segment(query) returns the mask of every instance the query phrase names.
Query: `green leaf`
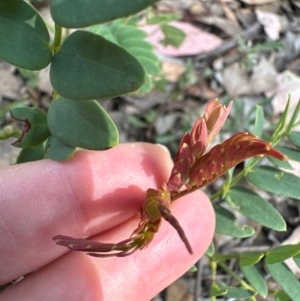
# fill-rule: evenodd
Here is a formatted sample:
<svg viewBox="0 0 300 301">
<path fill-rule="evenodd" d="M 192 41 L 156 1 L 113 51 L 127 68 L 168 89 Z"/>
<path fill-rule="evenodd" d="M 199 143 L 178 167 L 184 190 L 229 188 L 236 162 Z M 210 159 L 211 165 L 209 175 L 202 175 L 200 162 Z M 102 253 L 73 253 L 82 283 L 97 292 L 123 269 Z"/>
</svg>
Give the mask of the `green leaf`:
<svg viewBox="0 0 300 301">
<path fill-rule="evenodd" d="M 300 162 L 300 149 L 297 149 L 283 146 L 279 146 L 275 148 L 277 149 L 287 156 L 288 156 L 288 158 L 295 161 Z"/>
<path fill-rule="evenodd" d="M 276 159 L 271 157 L 267 157 L 268 160 L 272 163 L 278 167 L 283 168 L 283 169 L 294 170 L 294 169 L 290 163 L 288 162 L 290 161 L 284 161 Z"/>
<path fill-rule="evenodd" d="M 240 259 L 239 263 L 241 267 L 244 267 L 253 265 L 257 263 L 264 257 L 264 253 L 260 252 L 246 252 L 240 255 Z"/>
<path fill-rule="evenodd" d="M 98 35 L 90 32 L 78 30 L 70 35 L 62 45 L 58 53 L 54 56 L 50 71 L 50 79 L 54 89 L 64 97 L 79 100 L 102 99 L 116 96 L 137 90 L 144 82 L 145 74 L 143 68 L 135 58 L 122 48 Z"/>
<path fill-rule="evenodd" d="M 298 100 L 298 102 L 294 110 L 293 114 L 287 127 L 286 132 L 289 134 L 294 126 L 295 126 L 296 121 L 298 117 L 300 110 L 300 100 Z"/>
<path fill-rule="evenodd" d="M 268 264 L 272 264 L 283 261 L 298 254 L 300 251 L 300 244 L 297 244 L 293 245 L 284 245 L 273 249 L 268 252 L 266 256 L 265 262 Z"/>
<path fill-rule="evenodd" d="M 188 271 L 188 272 L 193 273 L 197 271 L 199 269 L 195 266 L 197 265 L 193 265 Z"/>
<path fill-rule="evenodd" d="M 45 151 L 44 146 L 45 145 L 41 144 L 37 146 L 32 148 L 22 149 L 18 155 L 16 163 L 18 164 L 28 162 L 36 161 L 44 159 L 45 155 Z"/>
<path fill-rule="evenodd" d="M 31 148 L 36 146 L 40 144 L 46 140 L 50 136 L 50 132 L 47 123 L 47 116 L 41 109 L 37 108 L 23 107 L 18 107 L 20 108 L 15 108 L 11 110 L 11 114 L 14 119 L 24 122 L 24 126 L 23 131 L 21 136 L 18 140 L 13 143 L 14 146 L 22 148 Z"/>
<path fill-rule="evenodd" d="M 61 97 L 56 100 L 52 101 L 48 113 L 48 124 L 52 135 L 58 139 L 62 143 L 70 146 L 96 150 L 101 150 L 110 148 L 118 144 L 118 132 L 114 123 L 104 110 L 96 101 L 92 100 L 81 102 L 75 101 Z"/>
<path fill-rule="evenodd" d="M 218 284 L 221 289 L 224 289 L 228 291 L 223 295 L 224 297 L 235 298 L 240 298 L 238 299 L 245 298 L 249 298 L 255 295 L 257 293 L 243 288 L 237 287 L 227 286 L 223 284 Z"/>
<path fill-rule="evenodd" d="M 50 37 L 46 26 L 43 20 L 36 10 L 26 2 L 19 0 L 2 1 L 0 3 L 0 57 L 9 63 L 19 67 L 31 70 L 39 70 L 44 68 L 51 62 L 52 56 L 52 52 L 49 47 Z"/>
<path fill-rule="evenodd" d="M 287 122 L 287 118 L 290 106 L 290 95 L 289 95 L 287 103 L 283 113 L 280 118 L 274 131 L 271 141 L 273 141 L 278 138 L 279 134 L 283 131 L 285 127 Z"/>
<path fill-rule="evenodd" d="M 126 1 L 126 6 L 123 0 L 104 1 L 94 0 L 52 0 L 50 6 L 52 18 L 59 26 L 70 28 L 77 28 L 89 26 L 93 24 L 107 22 L 119 18 L 128 16 L 136 13 L 157 2 L 159 0 L 134 0 Z"/>
<path fill-rule="evenodd" d="M 300 178 L 294 175 L 269 166 L 256 166 L 251 172 L 247 174 L 247 179 L 254 185 L 260 188 L 269 192 L 289 197 L 297 199 L 300 199 L 299 189 L 300 185 Z"/>
<path fill-rule="evenodd" d="M 46 151 L 47 157 L 53 160 L 59 161 L 63 161 L 73 157 L 76 148 L 75 147 L 64 144 L 57 139 L 53 136 L 50 136 L 46 144 Z"/>
<path fill-rule="evenodd" d="M 285 221 L 277 210 L 270 204 L 260 196 L 249 189 L 241 186 L 237 186 L 229 190 L 229 191 L 226 195 L 226 200 L 229 200 L 229 204 L 235 208 L 242 214 L 264 226 L 273 229 L 277 231 L 286 231 L 286 225 Z"/>
<path fill-rule="evenodd" d="M 147 20 L 147 24 L 161 24 L 168 23 L 174 21 L 179 20 L 183 17 L 181 15 L 172 13 L 165 13 L 158 15 L 151 18 Z"/>
<path fill-rule="evenodd" d="M 160 73 L 161 69 L 160 62 L 158 58 L 153 51 L 153 47 L 151 44 L 144 40 L 147 36 L 145 32 L 135 26 L 131 26 L 124 24 L 121 20 L 117 20 L 108 25 L 97 25 L 90 27 L 90 31 L 100 35 L 112 42 L 117 44 L 125 49 L 132 55 L 136 58 L 143 67 L 146 73 L 146 83 L 139 89 L 145 93 L 150 91 L 152 87 L 150 78 L 150 75 L 156 75 Z"/>
<path fill-rule="evenodd" d="M 245 237 L 252 236 L 255 232 L 253 228 L 247 225 L 245 225 L 241 228 L 236 224 L 235 217 L 231 212 L 220 206 L 214 203 L 214 207 L 216 215 L 216 232 L 222 234 L 229 235 L 235 237 Z"/>
<path fill-rule="evenodd" d="M 292 301 L 290 297 L 283 291 L 282 290 L 278 292 L 273 295 L 277 298 L 274 300 L 279 301 Z"/>
<path fill-rule="evenodd" d="M 210 293 L 210 297 L 222 296 L 227 293 L 228 290 L 219 284 L 214 283 L 211 288 Z"/>
<path fill-rule="evenodd" d="M 288 134 L 288 139 L 297 146 L 300 147 L 300 132 L 296 132 L 296 131 L 294 132 L 290 132 L 292 133 Z"/>
<path fill-rule="evenodd" d="M 185 34 L 184 32 L 177 28 L 176 27 L 165 24 L 163 24 L 162 26 L 161 24 L 161 29 L 165 36 L 163 40 L 162 40 L 159 42 L 165 46 L 170 45 L 171 45 L 178 48 L 184 40 L 186 35 Z"/>
<path fill-rule="evenodd" d="M 214 243 L 212 241 L 211 243 L 207 250 L 206 251 L 206 255 L 210 256 L 214 256 L 213 255 L 215 251 Z"/>
<path fill-rule="evenodd" d="M 300 253 L 297 254 L 297 255 L 293 257 L 293 258 L 295 262 L 298 266 L 300 269 L 300 255 L 299 257 Z"/>
<path fill-rule="evenodd" d="M 262 107 L 261 106 L 257 106 L 256 109 L 256 114 L 254 130 L 254 135 L 259 136 L 257 137 L 261 138 L 263 130 L 264 124 L 264 112 Z"/>
<path fill-rule="evenodd" d="M 299 294 L 300 290 L 300 284 L 299 280 L 295 277 L 293 273 L 288 269 L 284 263 L 280 262 L 279 263 L 271 264 L 267 264 L 267 267 L 270 273 L 273 278 L 291 298 L 291 299 L 295 301 L 300 300 Z"/>
<path fill-rule="evenodd" d="M 250 265 L 252 266 L 242 266 L 241 269 L 242 272 L 249 283 L 265 298 L 267 297 L 268 291 L 268 287 L 266 282 L 263 276 L 260 271 L 259 271 L 255 265 Z"/>
</svg>

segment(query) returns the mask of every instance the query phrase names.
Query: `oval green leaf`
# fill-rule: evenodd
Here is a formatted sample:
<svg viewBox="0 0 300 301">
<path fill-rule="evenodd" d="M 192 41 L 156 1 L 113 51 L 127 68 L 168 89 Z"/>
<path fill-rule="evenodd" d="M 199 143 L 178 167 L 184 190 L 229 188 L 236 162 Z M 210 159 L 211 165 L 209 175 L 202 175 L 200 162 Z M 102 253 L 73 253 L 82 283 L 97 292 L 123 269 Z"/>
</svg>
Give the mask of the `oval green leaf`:
<svg viewBox="0 0 300 301">
<path fill-rule="evenodd" d="M 288 139 L 297 146 L 300 147 L 300 132 L 292 132 L 288 135 Z"/>
<path fill-rule="evenodd" d="M 275 148 L 277 149 L 284 154 L 290 159 L 295 161 L 300 162 L 300 149 L 297 149 L 283 146 L 279 146 Z"/>
<path fill-rule="evenodd" d="M 260 252 L 245 252 L 240 255 L 240 259 L 239 263 L 241 267 L 244 267 L 253 265 L 257 263 L 264 257 L 264 253 Z"/>
<path fill-rule="evenodd" d="M 45 145 L 41 144 L 37 146 L 32 148 L 22 149 L 19 154 L 16 162 L 17 164 L 29 162 L 36 161 L 44 159 L 45 155 L 45 151 L 44 146 Z"/>
<path fill-rule="evenodd" d="M 256 166 L 249 174 L 248 172 L 247 178 L 252 184 L 260 188 L 269 192 L 289 197 L 294 198 L 299 200 L 300 198 L 299 190 L 300 184 L 300 178 L 294 175 L 269 166 Z"/>
<path fill-rule="evenodd" d="M 222 295 L 226 294 L 228 290 L 222 286 L 221 288 L 221 284 L 214 283 L 211 288 L 210 293 L 210 297 L 222 296 Z"/>
<path fill-rule="evenodd" d="M 101 150 L 110 148 L 118 144 L 118 132 L 114 123 L 104 110 L 96 101 L 92 100 L 81 102 L 75 101 L 61 97 L 51 103 L 48 113 L 48 124 L 52 135 L 58 139 L 63 144 L 75 147 L 96 150 Z"/>
<path fill-rule="evenodd" d="M 254 130 L 253 134 L 258 137 L 261 138 L 263 130 L 264 124 L 264 112 L 262 107 L 257 105 L 256 108 L 256 116 L 255 121 Z"/>
<path fill-rule="evenodd" d="M 300 290 L 300 283 L 298 279 L 295 276 L 287 267 L 284 263 L 280 262 L 273 264 L 267 264 L 267 267 L 270 273 L 273 278 L 282 288 L 290 297 L 292 300 L 297 301 L 295 300 L 300 300 L 299 294 Z"/>
<path fill-rule="evenodd" d="M 224 297 L 235 298 L 240 299 L 249 298 L 257 294 L 255 292 L 242 288 L 239 287 L 227 286 L 221 283 L 217 285 L 220 287 L 218 288 L 223 289 L 228 291 L 224 294 L 223 295 Z"/>
<path fill-rule="evenodd" d="M 286 225 L 285 221 L 278 211 L 270 204 L 260 196 L 249 189 L 241 186 L 236 186 L 229 191 L 226 195 L 226 201 L 228 198 L 230 205 L 235 207 L 240 213 L 266 227 L 273 229 L 277 231 L 286 231 Z"/>
<path fill-rule="evenodd" d="M 124 2 L 124 0 L 103 1 L 95 0 L 52 0 L 50 6 L 52 18 L 59 26 L 70 28 L 79 28 L 88 26 L 99 23 L 104 23 L 119 18 L 128 16 L 136 13 L 157 2 L 159 0 L 132 0 Z"/>
<path fill-rule="evenodd" d="M 58 93 L 64 97 L 79 100 L 102 99 L 116 96 L 137 90 L 144 82 L 145 78 L 145 73 L 143 68 L 137 60 L 124 49 L 100 36 L 90 32 L 78 30 L 72 34 L 66 39 L 58 53 L 53 58 L 50 71 L 50 79 L 53 87 Z"/>
<path fill-rule="evenodd" d="M 20 0 L 11 0 L 9 1 L 0 1 L 0 57 L 9 63 L 24 69 L 35 70 L 39 70 L 44 68 L 51 62 L 52 56 L 52 52 L 49 47 L 50 37 L 46 26 L 43 20 L 36 10 L 32 6 L 25 2 Z"/>
<path fill-rule="evenodd" d="M 205 253 L 207 256 L 213 256 L 214 252 L 215 254 L 215 249 L 214 244 L 212 241 L 210 245 L 208 248 Z"/>
<path fill-rule="evenodd" d="M 58 139 L 53 136 L 50 136 L 45 146 L 47 157 L 53 160 L 59 161 L 63 161 L 73 157 L 76 147 L 71 146 L 64 144 L 58 140 Z"/>
<path fill-rule="evenodd" d="M 278 167 L 285 169 L 292 170 L 294 169 L 290 163 L 288 162 L 290 161 L 284 161 L 276 159 L 271 157 L 267 157 L 268 160 L 272 163 Z"/>
<path fill-rule="evenodd" d="M 247 225 L 240 227 L 236 224 L 235 217 L 231 212 L 220 206 L 214 203 L 214 207 L 216 215 L 216 230 L 215 230 L 217 233 L 231 236 L 236 237 L 241 237 L 239 238 L 252 236 L 255 232 L 253 228 Z"/>
<path fill-rule="evenodd" d="M 267 297 L 268 291 L 268 287 L 266 281 L 261 273 L 254 264 L 250 266 L 242 266 L 241 269 L 242 272 L 249 283 L 265 298 Z"/>
<path fill-rule="evenodd" d="M 300 251 L 300 244 L 297 244 L 293 245 L 284 245 L 270 250 L 266 256 L 265 262 L 268 264 L 272 264 L 283 261 L 289 258 L 297 255 Z"/>
<path fill-rule="evenodd" d="M 24 123 L 24 126 L 21 137 L 13 143 L 14 146 L 22 148 L 31 148 L 36 146 L 42 143 L 50 136 L 50 132 L 47 123 L 47 115 L 41 109 L 37 108 L 23 107 L 18 107 L 20 108 L 15 108 L 11 110 L 11 114 L 13 118 Z"/>
<path fill-rule="evenodd" d="M 136 58 L 143 67 L 146 73 L 146 80 L 145 84 L 141 87 L 140 91 L 144 92 L 149 92 L 153 85 L 149 79 L 150 75 L 158 75 L 161 69 L 160 64 L 158 57 L 154 54 L 153 50 L 153 46 L 145 40 L 147 34 L 143 31 L 135 26 L 124 24 L 121 20 L 117 20 L 108 25 L 97 25 L 90 27 L 90 31 L 100 35 L 112 42 L 117 44 L 124 48 L 132 55 Z"/>
</svg>

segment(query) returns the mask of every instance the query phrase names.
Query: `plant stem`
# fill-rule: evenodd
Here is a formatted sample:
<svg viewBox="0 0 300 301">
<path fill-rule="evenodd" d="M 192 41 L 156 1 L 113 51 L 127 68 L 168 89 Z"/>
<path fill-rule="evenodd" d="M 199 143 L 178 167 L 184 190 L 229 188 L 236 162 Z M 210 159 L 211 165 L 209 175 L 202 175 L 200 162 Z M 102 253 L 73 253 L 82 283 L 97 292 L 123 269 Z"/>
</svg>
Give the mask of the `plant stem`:
<svg viewBox="0 0 300 301">
<path fill-rule="evenodd" d="M 62 41 L 62 27 L 56 24 L 55 25 L 55 35 L 53 45 L 53 51 L 56 53 L 59 49 L 61 45 Z"/>
<path fill-rule="evenodd" d="M 248 290 L 256 292 L 256 291 L 253 287 L 248 284 L 237 275 L 237 274 L 227 267 L 227 265 L 222 262 L 218 262 L 218 265 L 233 278 L 239 283 L 241 284 L 241 286 Z"/>
</svg>

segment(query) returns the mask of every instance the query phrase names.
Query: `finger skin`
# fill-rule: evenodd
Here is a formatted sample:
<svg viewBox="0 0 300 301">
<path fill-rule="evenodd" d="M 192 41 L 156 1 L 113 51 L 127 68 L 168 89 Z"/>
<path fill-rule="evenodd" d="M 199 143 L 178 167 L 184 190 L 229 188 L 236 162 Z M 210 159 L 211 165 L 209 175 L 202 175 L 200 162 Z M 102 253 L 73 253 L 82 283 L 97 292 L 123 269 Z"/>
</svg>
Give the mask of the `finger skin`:
<svg viewBox="0 0 300 301">
<path fill-rule="evenodd" d="M 125 258 L 92 258 L 80 252 L 72 251 L 27 277 L 19 283 L 5 290 L 0 296 L 0 301 L 20 300 L 24 301 L 45 300 L 69 300 L 106 301 L 115 300 L 148 301 L 160 291 L 171 283 L 185 272 L 202 256 L 208 247 L 213 237 L 215 221 L 214 211 L 208 198 L 202 192 L 197 191 L 176 201 L 172 206 L 172 212 L 180 222 L 193 249 L 193 255 L 189 254 L 177 233 L 167 222 L 163 222 L 161 228 L 148 248 L 137 252 Z M 117 241 L 126 238 L 138 223 L 138 217 L 133 217 L 120 225 L 93 238 L 102 241 Z"/>
<path fill-rule="evenodd" d="M 172 164 L 171 157 L 161 148 L 152 144 L 138 143 L 136 144 L 124 144 L 107 151 L 100 152 L 86 151 L 80 151 L 75 154 L 74 158 L 66 162 L 58 162 L 47 160 L 22 164 L 0 169 L 0 210 L 1 214 L 0 225 L 0 284 L 4 284 L 41 267 L 67 252 L 67 249 L 55 245 L 51 237 L 59 234 L 77 237 L 89 237 L 118 225 L 136 214 L 141 208 L 146 189 L 159 187 L 163 182 L 167 181 Z"/>
</svg>

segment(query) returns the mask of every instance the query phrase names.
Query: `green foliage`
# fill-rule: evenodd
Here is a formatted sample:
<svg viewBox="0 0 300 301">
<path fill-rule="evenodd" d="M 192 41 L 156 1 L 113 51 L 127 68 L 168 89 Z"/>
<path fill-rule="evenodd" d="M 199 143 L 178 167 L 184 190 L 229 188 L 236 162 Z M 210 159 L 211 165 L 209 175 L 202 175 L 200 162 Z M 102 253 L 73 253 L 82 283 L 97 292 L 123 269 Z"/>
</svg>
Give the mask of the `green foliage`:
<svg viewBox="0 0 300 301">
<path fill-rule="evenodd" d="M 118 132 L 115 125 L 101 106 L 95 100 L 89 100 L 82 102 L 75 101 L 62 97 L 60 97 L 52 102 L 48 112 L 48 124 L 52 135 L 62 143 L 66 145 L 88 149 L 99 150 L 110 148 L 118 144 Z"/>
<path fill-rule="evenodd" d="M 229 204 L 230 205 L 239 210 L 240 213 L 266 227 L 272 228 L 277 231 L 286 231 L 286 225 L 284 220 L 277 210 L 268 202 L 248 188 L 240 186 L 236 186 L 229 191 L 226 195 L 226 198 Z M 269 212 L 266 216 L 265 212 Z"/>
<path fill-rule="evenodd" d="M 269 192 L 299 200 L 300 178 L 279 168 L 284 167 L 292 168 L 288 162 L 283 162 L 272 158 L 268 160 L 279 167 L 259 164 L 260 158 L 248 160 L 243 170 L 236 174 L 230 173 L 222 188 L 211 197 L 212 202 L 218 200 L 218 205 L 214 204 L 217 221 L 216 232 L 236 237 L 237 229 L 247 229 L 247 224 L 240 228 L 236 225 L 233 211 L 237 211 L 250 219 L 255 221 L 262 226 L 268 227 L 278 231 L 286 230 L 285 222 L 277 210 L 267 201 L 257 193 L 247 187 L 235 185 L 245 176 L 247 180 L 258 188 Z M 242 294 L 248 292 L 250 300 L 256 300 L 254 294 L 250 298 L 251 293 L 258 293 L 265 298 L 270 295 L 274 295 L 277 300 L 299 300 L 300 282 L 282 261 L 292 257 L 300 267 L 300 244 L 294 245 L 284 245 L 262 252 L 231 253 L 225 254 L 220 253 L 216 250 L 207 254 L 211 261 L 211 266 L 218 266 L 237 280 L 240 286 L 232 290 L 227 287 L 213 281 L 212 285 L 214 296 L 223 296 L 241 298 Z M 293 160 L 300 162 L 299 140 L 300 134 L 293 129 L 300 123 L 298 118 L 300 107 L 300 100 L 290 120 L 288 120 L 289 101 L 275 128 L 270 141 L 271 145 L 281 144 L 275 147 Z M 254 133 L 260 137 L 264 135 L 264 113 L 262 107 L 257 106 Z M 282 290 L 274 291 L 268 289 L 265 273 L 261 268 L 260 261 L 263 261 L 274 280 L 281 286 Z M 226 266 L 225 260 L 238 259 L 241 275 L 237 275 Z M 285 139 L 290 139 L 294 146 L 282 144 Z M 222 206 L 223 201 L 233 208 L 229 211 Z M 245 291 L 240 291 L 241 287 Z"/>
<path fill-rule="evenodd" d="M 257 166 L 247 175 L 247 179 L 254 185 L 262 189 L 272 193 L 289 197 L 297 199 L 300 199 L 299 191 L 300 183 L 300 178 L 291 173 L 285 172 L 279 169 L 269 166 L 261 165 L 263 166 Z"/>
<path fill-rule="evenodd" d="M 54 89 L 61 95 L 67 98 L 78 100 L 101 99 L 112 97 L 127 93 L 138 89 L 144 82 L 144 70 L 135 58 L 122 48 L 95 34 L 86 31 L 78 30 L 70 35 L 65 41 L 58 52 L 54 57 L 51 65 L 50 74 L 50 79 Z"/>
<path fill-rule="evenodd" d="M 146 41 L 145 40 L 147 34 L 143 31 L 139 29 L 136 25 L 128 25 L 120 20 L 116 20 L 107 25 L 95 25 L 89 28 L 90 31 L 97 34 L 114 43 L 122 47 L 138 60 L 144 69 L 146 74 L 145 83 L 140 89 L 143 93 L 147 93 L 152 89 L 153 85 L 151 78 L 159 74 L 161 70 L 159 60 L 153 52 L 153 46 Z"/>
<path fill-rule="evenodd" d="M 51 15 L 56 24 L 68 28 L 79 28 L 89 26 L 95 24 L 108 22 L 118 18 L 126 17 L 142 10 L 158 1 L 159 0 L 133 0 L 127 1 L 125 6 L 123 0 L 106 1 L 92 0 L 67 0 L 63 1 L 59 0 L 51 0 Z"/>
<path fill-rule="evenodd" d="M 134 22 L 126 25 L 122 20 L 117 20 L 108 25 L 95 25 L 94 30 L 98 34 L 85 30 L 78 30 L 70 34 L 64 28 L 78 28 L 111 21 L 114 19 L 128 16 L 138 12 L 150 5 L 154 4 L 157 0 L 133 0 L 124 5 L 123 0 L 106 1 L 90 0 L 85 1 L 77 0 L 67 1 L 51 0 L 51 14 L 55 23 L 54 41 L 50 41 L 48 29 L 41 16 L 27 1 L 19 0 L 10 1 L 0 1 L 0 58 L 18 67 L 22 76 L 28 80 L 27 84 L 32 88 L 37 85 L 38 75 L 30 70 L 41 70 L 50 64 L 50 80 L 53 87 L 53 93 L 54 99 L 49 109 L 48 116 L 37 108 L 27 108 L 13 109 L 12 114 L 14 118 L 24 122 L 25 129 L 21 132 L 9 126 L 0 131 L 0 139 L 6 139 L 13 136 L 18 138 L 14 145 L 27 150 L 22 150 L 18 159 L 18 163 L 40 159 L 46 157 L 61 161 L 72 157 L 76 147 L 98 150 L 105 150 L 118 144 L 118 132 L 112 121 L 107 114 L 94 99 L 99 100 L 132 92 L 143 86 L 142 92 L 149 92 L 152 87 L 152 76 L 158 75 L 160 71 L 159 61 L 153 52 L 153 47 L 145 41 L 146 33 L 138 29 Z"/>
<path fill-rule="evenodd" d="M 164 46 L 171 45 L 175 47 L 179 47 L 185 38 L 185 33 L 179 29 L 173 26 L 167 25 L 168 24 L 163 24 L 162 26 L 161 24 L 161 29 L 165 36 L 165 38 L 160 41 Z"/>
<path fill-rule="evenodd" d="M 214 204 L 214 207 L 216 215 L 216 232 L 221 234 L 230 235 L 234 237 L 247 237 L 253 235 L 255 232 L 253 228 L 247 225 L 243 226 L 244 227 L 239 227 L 236 223 L 234 214 L 227 210 L 221 206 Z"/>
<path fill-rule="evenodd" d="M 50 136 L 50 133 L 47 122 L 47 115 L 41 110 L 37 108 L 22 107 L 16 108 L 11 110 L 11 114 L 14 119 L 24 122 L 24 128 L 21 136 L 18 140 L 14 142 L 14 146 L 22 148 L 31 148 L 36 146 L 42 143 L 46 139 Z"/>
<path fill-rule="evenodd" d="M 52 56 L 52 52 L 49 46 L 50 38 L 47 28 L 43 20 L 36 10 L 32 6 L 25 2 L 20 0 L 12 0 L 8 1 L 0 1 L 0 58 L 18 67 L 31 70 L 39 70 L 44 68 L 51 62 Z"/>
</svg>

